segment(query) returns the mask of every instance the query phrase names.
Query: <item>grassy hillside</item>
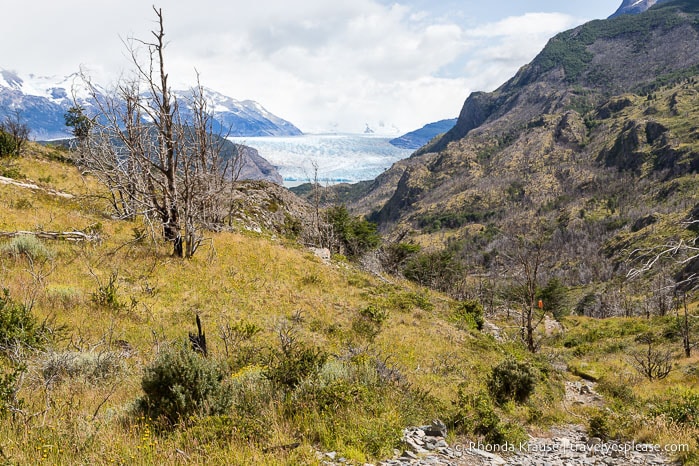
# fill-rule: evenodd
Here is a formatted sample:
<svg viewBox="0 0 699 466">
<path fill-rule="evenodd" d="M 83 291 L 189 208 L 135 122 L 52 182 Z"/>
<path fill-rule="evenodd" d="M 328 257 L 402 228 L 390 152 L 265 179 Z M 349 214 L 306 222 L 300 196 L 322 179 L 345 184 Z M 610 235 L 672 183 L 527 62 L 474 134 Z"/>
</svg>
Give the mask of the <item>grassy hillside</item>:
<svg viewBox="0 0 699 466">
<path fill-rule="evenodd" d="M 450 428 L 450 441 L 483 437 L 496 441 L 520 441 L 560 423 L 584 423 L 600 417 L 609 427 L 608 436 L 657 442 L 695 442 L 699 429 L 693 421 L 666 419 L 667 405 L 680 392 L 688 410 L 697 409 L 695 358 L 676 359 L 674 371 L 665 379 L 645 383 L 626 356 L 645 347 L 633 338 L 637 332 L 677 325 L 671 316 L 649 321 L 638 318 L 602 321 L 579 317 L 563 318 L 561 328 L 540 328 L 541 349 L 537 355 L 528 354 L 519 340 L 517 309 L 498 299 L 485 309 L 487 319 L 500 327 L 499 340 L 479 329 L 479 307 L 415 286 L 399 278 L 371 276 L 341 258 L 326 264 L 292 240 L 269 233 L 249 233 L 240 225 L 238 230 L 210 235 L 209 245 L 189 260 L 171 258 L 168 247 L 141 235 L 143 224 L 112 219 L 101 187 L 70 164 L 58 160 L 67 154 L 33 145 L 23 157 L 2 164 L 20 183 L 35 183 L 43 190 L 0 183 L 0 231 L 84 231 L 101 239 L 91 242 L 38 240 L 32 237 L 6 238 L 0 243 L 0 284 L 9 292 L 0 301 L 1 370 L 0 385 L 0 454 L 7 464 L 318 464 L 317 451 L 334 451 L 356 463 L 392 457 L 404 427 L 443 418 Z M 218 410 L 192 413 L 183 418 L 156 417 L 155 407 L 143 410 L 143 379 L 164 355 L 203 361 L 185 342 L 198 313 L 208 340 L 209 361 L 219 368 L 228 401 Z M 509 357 L 530 368 L 535 382 L 533 394 L 523 402 L 497 402 L 488 383 L 492 368 Z M 581 376 L 598 379 L 612 410 L 564 404 L 564 382 Z M 661 344 L 678 351 L 677 334 L 666 331 Z"/>
<path fill-rule="evenodd" d="M 187 461 L 221 464 L 266 463 L 311 464 L 317 460 L 312 449 L 337 450 L 355 460 L 390 456 L 404 426 L 427 422 L 449 407 L 455 387 L 466 380 L 472 382 L 504 353 L 494 342 L 453 317 L 456 303 L 444 297 L 393 279 L 387 281 L 361 272 L 345 262 L 326 264 L 291 240 L 241 231 L 211 234 L 209 246 L 187 262 L 170 257 L 165 246 L 140 237 L 144 224 L 110 219 L 108 205 L 94 181 L 80 176 L 75 166 L 50 160 L 60 153 L 33 145 L 29 153 L 5 166 L 21 181 L 72 195 L 69 199 L 40 190 L 0 183 L 1 231 L 82 231 L 100 235 L 100 242 L 39 241 L 31 237 L 7 239 L 0 246 L 0 282 L 10 292 L 4 307 L 21 306 L 34 315 L 38 338 L 31 348 L 7 340 L 2 361 L 7 375 L 17 368 L 16 394 L 3 412 L 0 447 L 4 457 L 12 464 L 77 464 L 145 464 Z M 226 382 L 232 385 L 235 401 L 226 415 L 180 420 L 176 428 L 166 428 L 135 409 L 144 368 L 167 346 L 180 344 L 194 328 L 195 313 L 201 315 L 211 357 L 225 364 Z M 312 380 L 286 391 L 272 386 L 265 372 L 281 358 L 280 336 L 295 338 L 299 349 L 315 349 L 326 357 Z M 298 442 L 302 445 L 295 449 L 273 448 Z"/>
</svg>

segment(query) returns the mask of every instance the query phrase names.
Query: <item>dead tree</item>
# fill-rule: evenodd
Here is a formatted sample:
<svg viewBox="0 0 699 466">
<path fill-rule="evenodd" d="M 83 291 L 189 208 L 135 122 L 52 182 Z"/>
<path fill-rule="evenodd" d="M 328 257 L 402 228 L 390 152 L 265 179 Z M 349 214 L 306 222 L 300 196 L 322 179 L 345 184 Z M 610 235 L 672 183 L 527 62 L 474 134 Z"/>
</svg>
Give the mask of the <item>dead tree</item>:
<svg viewBox="0 0 699 466">
<path fill-rule="evenodd" d="M 226 135 L 214 134 L 213 117 L 198 77 L 189 99 L 181 103 L 171 90 L 165 65 L 165 35 L 162 10 L 154 8 L 158 21 L 158 29 L 152 32 L 155 41 L 149 42 L 132 39 L 126 44 L 135 68 L 132 78 L 120 81 L 113 91 L 106 95 L 86 76 L 82 76 L 100 113 L 92 118 L 94 124 L 87 142 L 82 145 L 82 164 L 109 188 L 113 207 L 120 217 L 128 219 L 141 215 L 150 223 L 161 225 L 163 238 L 173 244 L 173 255 L 180 257 L 192 257 L 202 241 L 204 230 L 211 229 L 221 223 L 226 211 L 224 207 L 224 192 L 239 171 L 234 167 L 241 162 L 237 154 L 225 158 L 222 153 Z M 138 58 L 138 46 L 144 46 L 149 51 L 144 65 Z M 181 104 L 189 111 L 186 118 Z"/>
<path fill-rule="evenodd" d="M 521 306 L 520 321 L 520 335 L 528 350 L 533 353 L 537 351 L 539 344 L 535 338 L 536 328 L 542 323 L 544 316 L 543 311 L 538 307 L 537 294 L 545 257 L 544 245 L 545 235 L 541 228 L 534 226 L 523 226 L 523 232 L 512 232 L 505 240 L 505 244 L 502 245 L 501 256 L 507 260 L 504 264 L 506 275 L 510 275 L 516 284 L 516 294 Z"/>
<path fill-rule="evenodd" d="M 641 278 L 645 274 L 668 263 L 688 268 L 688 272 L 683 272 L 675 276 L 677 281 L 663 287 L 658 286 L 655 293 L 663 297 L 657 299 L 664 299 L 671 289 L 675 294 L 676 317 L 678 320 L 684 353 L 688 359 L 691 355 L 691 350 L 697 344 L 692 342 L 692 334 L 694 330 L 693 322 L 696 317 L 689 313 L 687 303 L 687 292 L 696 289 L 699 277 L 693 270 L 693 266 L 699 262 L 699 247 L 697 243 L 699 236 L 690 241 L 680 240 L 645 249 L 635 249 L 630 255 L 634 262 L 641 265 L 631 268 L 627 274 L 627 279 L 633 280 Z M 679 300 L 678 293 L 682 293 L 684 313 L 683 317 L 679 315 Z M 699 220 L 691 219 L 684 223 L 689 227 L 696 226 Z M 663 301 L 662 310 L 666 307 Z"/>
<path fill-rule="evenodd" d="M 634 353 L 632 364 L 637 370 L 651 381 L 664 379 L 668 376 L 672 369 L 672 352 L 656 348 L 656 339 L 654 335 L 647 333 L 638 336 L 636 339 L 637 342 L 646 346 L 645 350 Z"/>
<path fill-rule="evenodd" d="M 196 318 L 196 322 L 198 331 L 196 335 L 195 333 L 189 332 L 189 340 L 191 344 L 194 351 L 203 354 L 206 358 L 208 355 L 208 353 L 205 334 L 202 329 L 202 325 L 201 322 L 200 317 L 197 313 Z"/>
<path fill-rule="evenodd" d="M 695 316 L 690 315 L 688 309 L 687 293 L 682 291 L 681 295 L 675 294 L 675 316 L 679 325 L 680 335 L 682 338 L 682 344 L 685 357 L 690 359 L 692 350 L 696 345 L 696 343 L 692 341 L 692 334 L 695 327 Z M 683 313 L 680 315 L 680 304 L 683 309 Z"/>
<path fill-rule="evenodd" d="M 0 122 L 0 130 L 8 134 L 11 138 L 14 144 L 14 155 L 20 155 L 26 143 L 29 139 L 29 133 L 30 131 L 28 126 L 22 119 L 20 110 L 16 110 L 11 114 L 6 116 L 2 122 Z"/>
</svg>

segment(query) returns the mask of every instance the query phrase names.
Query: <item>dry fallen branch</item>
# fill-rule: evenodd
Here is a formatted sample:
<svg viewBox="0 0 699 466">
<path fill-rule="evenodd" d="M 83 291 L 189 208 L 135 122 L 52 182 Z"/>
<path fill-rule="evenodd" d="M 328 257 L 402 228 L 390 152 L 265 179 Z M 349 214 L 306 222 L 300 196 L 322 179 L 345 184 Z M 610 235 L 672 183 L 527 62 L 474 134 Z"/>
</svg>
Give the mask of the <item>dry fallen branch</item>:
<svg viewBox="0 0 699 466">
<path fill-rule="evenodd" d="M 34 236 L 41 239 L 70 241 L 79 242 L 83 241 L 87 242 L 100 241 L 101 239 L 99 235 L 92 235 L 79 231 L 56 232 L 44 231 L 17 231 L 13 232 L 0 232 L 0 238 L 12 238 L 27 235 Z"/>
<path fill-rule="evenodd" d="M 75 197 L 72 194 L 45 188 L 39 186 L 33 183 L 27 182 L 22 182 L 9 178 L 0 176 L 0 184 L 6 184 L 22 188 L 41 191 L 49 194 L 68 199 Z"/>
</svg>

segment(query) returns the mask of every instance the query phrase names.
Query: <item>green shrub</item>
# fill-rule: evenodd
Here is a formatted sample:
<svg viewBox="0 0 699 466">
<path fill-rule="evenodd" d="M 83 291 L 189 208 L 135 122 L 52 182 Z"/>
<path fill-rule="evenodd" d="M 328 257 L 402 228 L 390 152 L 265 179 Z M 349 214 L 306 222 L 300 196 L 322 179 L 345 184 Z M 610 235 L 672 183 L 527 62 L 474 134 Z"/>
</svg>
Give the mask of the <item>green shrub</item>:
<svg viewBox="0 0 699 466">
<path fill-rule="evenodd" d="M 277 388 L 287 391 L 291 391 L 304 381 L 317 375 L 327 359 L 327 353 L 318 348 L 309 348 L 299 341 L 297 336 L 292 330 L 283 330 L 280 334 L 281 349 L 274 351 L 264 375 Z"/>
<path fill-rule="evenodd" d="M 26 306 L 12 300 L 8 289 L 3 289 L 0 295 L 0 350 L 4 351 L 17 345 L 20 345 L 32 348 L 41 348 L 45 342 L 47 335 L 47 327 L 43 324 L 39 324 L 34 316 Z"/>
<path fill-rule="evenodd" d="M 259 349 L 251 343 L 254 337 L 262 331 L 262 328 L 253 322 L 245 320 L 241 320 L 234 323 L 227 322 L 219 326 L 219 336 L 223 342 L 227 361 L 232 365 L 233 371 L 262 361 Z"/>
<path fill-rule="evenodd" d="M 0 158 L 4 157 L 15 156 L 19 154 L 20 145 L 15 137 L 11 134 L 7 132 L 0 129 Z"/>
<path fill-rule="evenodd" d="M 340 409 L 343 409 L 363 403 L 369 398 L 369 393 L 368 388 L 364 385 L 344 379 L 336 379 L 327 384 L 322 386 L 314 393 L 317 409 L 323 412 L 333 413 Z"/>
<path fill-rule="evenodd" d="M 376 225 L 360 217 L 352 216 L 344 205 L 330 207 L 325 213 L 326 221 L 332 226 L 333 234 L 336 239 L 336 244 L 332 244 L 332 249 L 340 253 L 345 252 L 348 257 L 357 257 L 370 250 L 377 248 L 380 244 L 381 239 L 376 230 Z"/>
<path fill-rule="evenodd" d="M 352 324 L 352 328 L 355 333 L 369 340 L 373 340 L 381 330 L 383 323 L 388 319 L 388 313 L 384 308 L 374 305 L 369 305 L 361 310 L 359 313 L 359 317 L 354 320 Z"/>
<path fill-rule="evenodd" d="M 597 437 L 603 440 L 608 440 L 611 436 L 612 431 L 611 422 L 607 413 L 603 411 L 600 411 L 590 417 L 589 422 L 589 427 L 588 432 L 591 437 Z"/>
<path fill-rule="evenodd" d="M 416 307 L 426 311 L 430 311 L 434 309 L 434 304 L 431 302 L 429 294 L 425 291 L 421 292 L 401 292 L 391 293 L 388 300 L 389 305 L 402 311 L 410 311 Z"/>
<path fill-rule="evenodd" d="M 455 284 L 459 282 L 463 276 L 463 265 L 456 259 L 454 251 L 446 249 L 439 251 L 415 254 L 407 261 L 403 273 L 406 278 L 415 282 L 421 285 L 447 292 L 453 289 Z"/>
<path fill-rule="evenodd" d="M 40 239 L 33 235 L 21 235 L 15 237 L 7 244 L 2 247 L 2 253 L 16 257 L 26 257 L 34 261 L 41 260 L 48 260 L 52 259 L 54 255 L 52 251 L 48 249 Z"/>
<path fill-rule="evenodd" d="M 483 306 L 476 300 L 466 300 L 459 303 L 454 313 L 454 317 L 458 323 L 465 323 L 468 327 L 473 328 L 481 331 L 485 322 Z"/>
<path fill-rule="evenodd" d="M 493 368 L 487 380 L 487 384 L 489 392 L 495 401 L 501 404 L 511 400 L 520 403 L 525 402 L 533 392 L 536 384 L 536 376 L 533 368 L 527 363 L 518 361 L 512 358 L 508 358 Z"/>
<path fill-rule="evenodd" d="M 486 444 L 491 445 L 517 444 L 526 440 L 526 433 L 520 426 L 506 421 L 502 421 L 497 413 L 492 401 L 488 394 L 483 392 L 473 393 L 467 393 L 464 386 L 460 386 L 458 390 L 455 413 L 451 423 L 459 433 L 481 436 Z"/>
<path fill-rule="evenodd" d="M 615 399 L 621 402 L 625 405 L 633 405 L 636 401 L 636 397 L 628 381 L 618 381 L 612 380 L 604 376 L 598 383 L 596 388 L 599 393 Z"/>
<path fill-rule="evenodd" d="M 384 309 L 378 306 L 373 305 L 369 305 L 361 310 L 360 313 L 361 316 L 378 325 L 382 324 L 387 320 L 388 316 L 388 312 Z"/>
<path fill-rule="evenodd" d="M 113 272 L 106 283 L 98 282 L 98 287 L 96 291 L 92 293 L 92 300 L 97 306 L 114 310 L 118 310 L 124 307 L 123 303 L 121 303 L 118 297 L 118 272 Z"/>
<path fill-rule="evenodd" d="M 299 218 L 292 217 L 289 213 L 285 212 L 284 215 L 284 222 L 282 228 L 282 233 L 286 236 L 291 239 L 295 239 L 299 237 L 303 231 L 303 224 Z"/>
<path fill-rule="evenodd" d="M 537 298 L 542 301 L 544 311 L 549 312 L 558 320 L 570 312 L 567 308 L 566 295 L 567 291 L 566 288 L 558 278 L 554 277 L 549 280 L 544 288 L 539 291 Z"/>
<path fill-rule="evenodd" d="M 173 424 L 187 419 L 191 416 L 202 416 L 224 414 L 229 410 L 232 402 L 232 393 L 230 385 L 226 380 L 227 373 L 219 362 L 204 357 L 193 351 L 184 343 L 174 347 L 169 347 L 160 352 L 155 360 L 146 367 L 141 383 L 144 394 L 138 401 L 139 408 L 167 424 Z"/>
<path fill-rule="evenodd" d="M 653 406 L 649 413 L 654 416 L 662 416 L 681 426 L 695 427 L 699 427 L 699 392 L 688 389 L 683 390 L 675 389 L 669 392 L 666 396 L 656 398 Z"/>
<path fill-rule="evenodd" d="M 393 272 L 399 271 L 410 257 L 420 252 L 421 246 L 417 244 L 404 242 L 397 243 L 392 243 L 387 245 L 382 248 L 382 253 L 381 260 L 384 267 Z"/>
</svg>

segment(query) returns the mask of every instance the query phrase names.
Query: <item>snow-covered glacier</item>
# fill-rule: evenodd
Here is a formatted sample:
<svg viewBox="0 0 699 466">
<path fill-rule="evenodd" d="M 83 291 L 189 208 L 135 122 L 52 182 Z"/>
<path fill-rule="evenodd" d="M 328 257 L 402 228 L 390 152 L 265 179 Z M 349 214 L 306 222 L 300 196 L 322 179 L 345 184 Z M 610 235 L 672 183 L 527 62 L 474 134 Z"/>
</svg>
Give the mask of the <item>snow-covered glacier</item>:
<svg viewBox="0 0 699 466">
<path fill-rule="evenodd" d="M 289 187 L 312 181 L 315 175 L 314 165 L 318 168 L 318 180 L 324 184 L 332 184 L 342 182 L 354 183 L 359 181 L 373 179 L 397 161 L 409 156 L 413 151 L 395 147 L 389 143 L 390 137 L 361 134 L 308 134 L 294 137 L 234 137 L 229 139 L 257 149 L 260 155 L 274 165 L 284 178 L 284 184 Z"/>
</svg>

